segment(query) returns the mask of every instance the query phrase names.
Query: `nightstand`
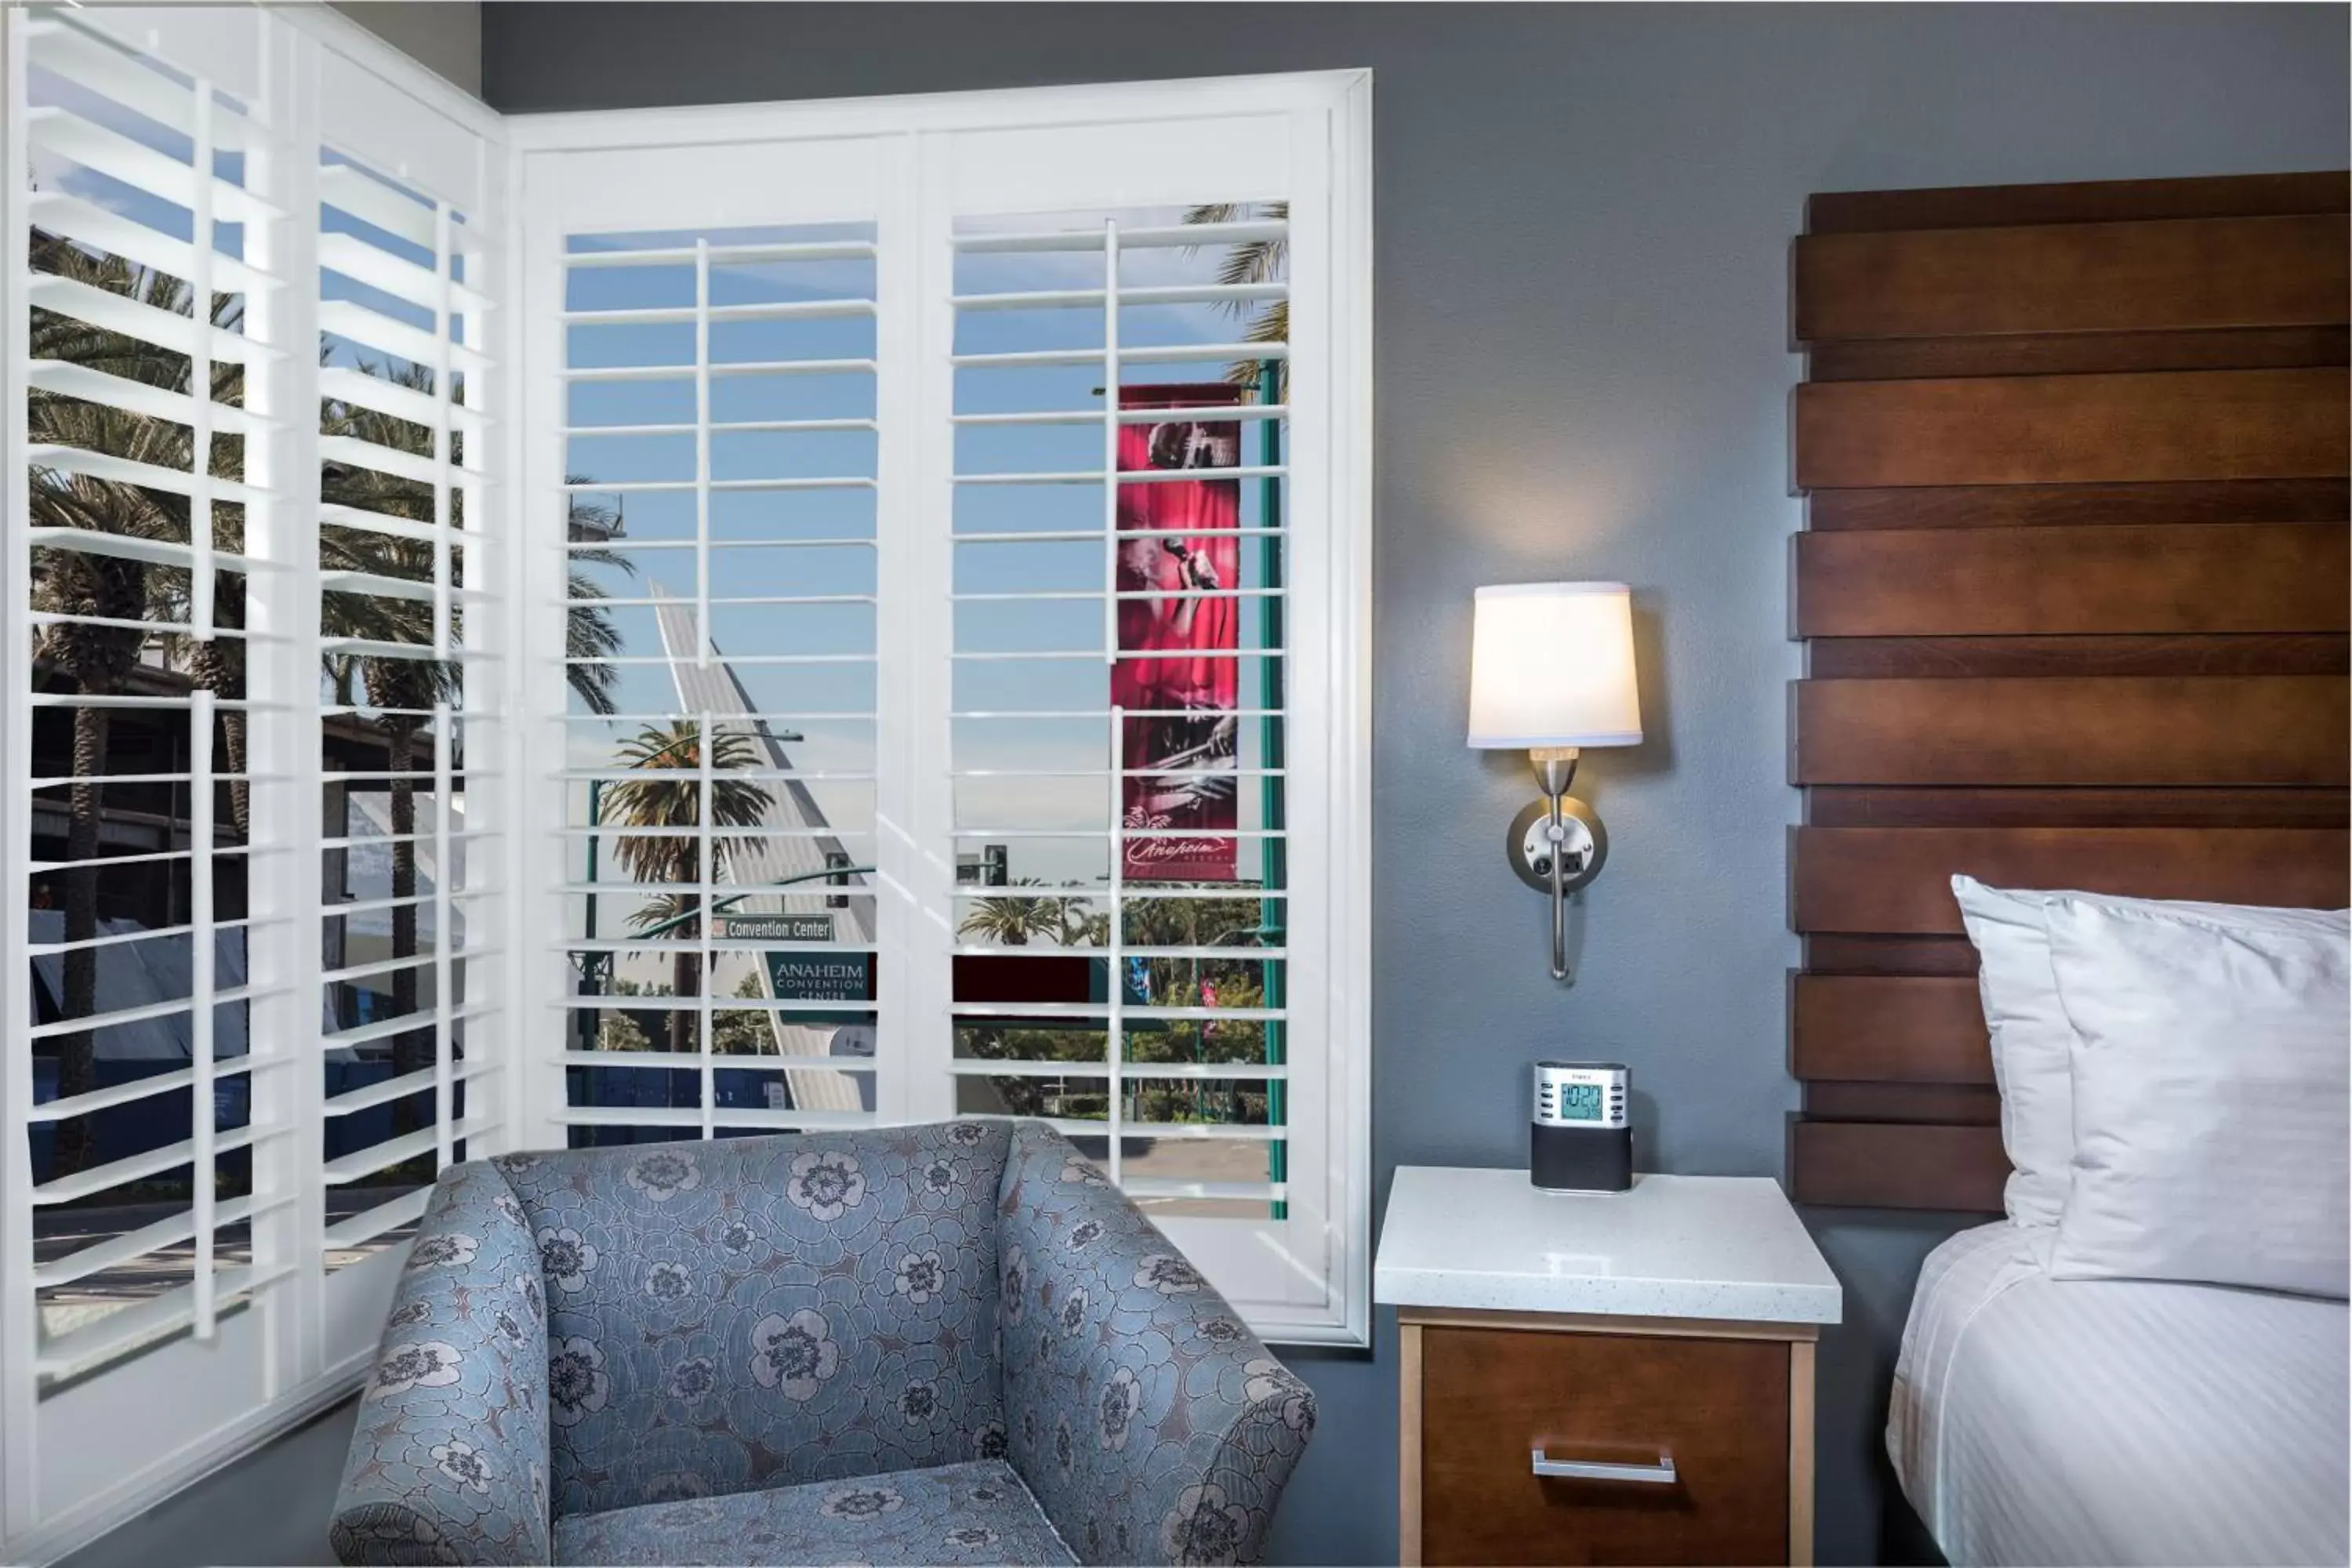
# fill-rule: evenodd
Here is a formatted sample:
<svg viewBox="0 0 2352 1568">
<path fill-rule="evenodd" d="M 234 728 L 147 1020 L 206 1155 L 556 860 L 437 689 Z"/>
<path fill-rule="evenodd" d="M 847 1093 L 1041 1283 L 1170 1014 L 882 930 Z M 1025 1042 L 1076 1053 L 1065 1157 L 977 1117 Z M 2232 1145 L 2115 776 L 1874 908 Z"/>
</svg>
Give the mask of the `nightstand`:
<svg viewBox="0 0 2352 1568">
<path fill-rule="evenodd" d="M 1767 1178 L 1642 1175 L 1626 1194 L 1549 1194 L 1532 1188 L 1525 1170 L 1401 1167 L 1396 1171 L 1375 1264 L 1375 1300 L 1400 1309 L 1400 1549 L 1402 1563 L 1809 1563 L 1812 1550 L 1814 1352 L 1819 1325 L 1840 1321 L 1843 1291 L 1776 1182 Z"/>
</svg>

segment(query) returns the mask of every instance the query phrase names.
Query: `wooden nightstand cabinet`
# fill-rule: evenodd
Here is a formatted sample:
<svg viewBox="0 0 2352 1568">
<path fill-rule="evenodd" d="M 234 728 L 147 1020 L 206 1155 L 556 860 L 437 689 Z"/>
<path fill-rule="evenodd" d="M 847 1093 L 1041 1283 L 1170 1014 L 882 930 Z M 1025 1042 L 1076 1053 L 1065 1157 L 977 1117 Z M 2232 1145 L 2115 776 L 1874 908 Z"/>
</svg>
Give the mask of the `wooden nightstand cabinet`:
<svg viewBox="0 0 2352 1568">
<path fill-rule="evenodd" d="M 1838 1318 L 1841 1292 L 1776 1184 L 1766 1179 L 1645 1177 L 1626 1195 L 1536 1193 L 1521 1171 L 1399 1170 L 1376 1266 L 1376 1296 L 1400 1307 L 1400 1555 L 1404 1563 L 1807 1563 L 1812 1556 L 1814 1350 L 1819 1323 Z"/>
</svg>

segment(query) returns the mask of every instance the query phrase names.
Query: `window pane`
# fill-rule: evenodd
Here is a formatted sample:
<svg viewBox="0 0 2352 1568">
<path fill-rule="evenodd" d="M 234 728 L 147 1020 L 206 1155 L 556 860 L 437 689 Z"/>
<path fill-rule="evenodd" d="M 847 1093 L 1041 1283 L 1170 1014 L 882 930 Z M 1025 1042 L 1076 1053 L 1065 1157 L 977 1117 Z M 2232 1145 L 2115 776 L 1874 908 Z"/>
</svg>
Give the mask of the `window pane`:
<svg viewBox="0 0 2352 1568">
<path fill-rule="evenodd" d="M 568 1018 L 566 1079 L 575 1141 L 595 1142 L 783 1128 L 791 1113 L 871 1114 L 875 1045 L 878 1016 L 873 871 L 877 824 L 875 278 L 870 225 L 575 237 L 568 246 L 571 510 L 563 524 L 575 577 L 574 721 L 567 725 L 564 858 L 574 994 L 621 1005 L 574 1008 Z M 600 256 L 663 250 L 684 253 L 685 261 L 599 265 Z M 630 1058 L 701 1055 L 725 1061 L 711 1071 Z M 751 1065 L 792 1058 L 837 1064 L 798 1068 Z"/>
</svg>

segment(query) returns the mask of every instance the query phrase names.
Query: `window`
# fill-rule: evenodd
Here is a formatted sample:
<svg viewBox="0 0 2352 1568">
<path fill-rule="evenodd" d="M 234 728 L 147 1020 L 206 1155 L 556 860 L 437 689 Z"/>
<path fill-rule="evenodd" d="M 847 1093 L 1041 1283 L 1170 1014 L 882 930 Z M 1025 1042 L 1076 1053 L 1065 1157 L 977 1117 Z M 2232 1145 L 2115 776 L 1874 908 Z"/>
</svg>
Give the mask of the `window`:
<svg viewBox="0 0 2352 1568">
<path fill-rule="evenodd" d="M 500 769 L 496 658 L 474 609 L 486 607 L 495 524 L 485 505 L 486 427 L 478 398 L 487 300 L 467 279 L 484 249 L 465 213 L 415 183 L 395 179 L 328 144 L 320 150 L 319 227 L 320 501 L 315 540 L 323 701 L 318 711 L 322 813 L 320 910 L 325 1267 L 334 1270 L 407 1237 L 441 1168 L 465 1157 L 467 1138 L 487 1130 L 476 1083 L 502 1064 L 493 1050 L 467 1050 L 468 1030 L 488 1012 L 480 969 L 500 951 L 482 913 L 490 890 L 475 847 L 493 831 L 467 813 L 468 785 Z"/>
<path fill-rule="evenodd" d="M 559 1116 L 574 1143 L 707 1137 L 866 1122 L 875 1113 L 877 622 L 876 247 L 872 223 L 571 236 L 562 257 L 564 451 L 559 527 L 566 568 L 563 625 L 565 813 L 560 832 L 571 988 L 562 1028 L 566 1096 Z"/>
<path fill-rule="evenodd" d="M 289 1268 L 283 1258 L 256 1263 L 254 1221 L 284 1209 L 291 1194 L 256 1184 L 257 1151 L 292 1132 L 282 1118 L 253 1115 L 285 1062 L 251 1048 L 252 1004 L 282 994 L 250 973 L 258 931 L 247 897 L 265 846 L 251 832 L 255 774 L 245 673 L 263 638 L 250 614 L 254 576 L 271 563 L 250 548 L 267 491 L 248 479 L 246 447 L 258 427 L 244 387 L 269 344 L 257 331 L 260 299 L 284 281 L 246 259 L 245 236 L 282 215 L 242 183 L 243 158 L 265 131 L 231 95 L 57 21 L 26 28 L 26 295 L 25 598 L 31 660 L 20 668 L 32 722 L 23 888 L 32 964 L 30 1143 L 35 1368 L 52 1388 L 185 1326 L 203 1337 Z"/>
<path fill-rule="evenodd" d="M 510 1110 L 497 1096 L 504 910 L 497 901 L 505 535 L 491 476 L 499 184 L 495 123 L 325 17 L 259 10 L 13 9 L 4 19 L 7 135 L 8 526 L 0 557 L 0 945 L 6 1177 L 0 1181 L 0 1538 L 10 1559 L 60 1552 L 230 1443 L 345 1394 L 374 1345 L 404 1236 L 440 1164 L 505 1145 Z"/>
<path fill-rule="evenodd" d="M 527 754 L 543 759 L 524 853 L 530 929 L 556 933 L 520 991 L 562 1020 L 529 1067 L 523 1137 L 593 1143 L 991 1113 L 1046 1117 L 1096 1157 L 1270 1338 L 1354 1342 L 1364 1336 L 1368 1194 L 1365 873 L 1365 226 L 1358 79 L 1310 78 L 832 106 L 561 117 L 516 122 L 527 312 L 523 477 Z"/>
<path fill-rule="evenodd" d="M 1360 1343 L 1368 1316 L 1368 211 L 1363 79 L 1349 75 L 502 122 L 322 10 L 77 7 L 5 14 L 7 531 L 0 546 L 0 1551 L 57 1555 L 232 1447 L 342 1396 L 373 1351 L 404 1243 L 440 1168 L 501 1150 L 1011 1113 L 1049 1118 L 1100 1160 L 1270 1338 Z"/>
</svg>

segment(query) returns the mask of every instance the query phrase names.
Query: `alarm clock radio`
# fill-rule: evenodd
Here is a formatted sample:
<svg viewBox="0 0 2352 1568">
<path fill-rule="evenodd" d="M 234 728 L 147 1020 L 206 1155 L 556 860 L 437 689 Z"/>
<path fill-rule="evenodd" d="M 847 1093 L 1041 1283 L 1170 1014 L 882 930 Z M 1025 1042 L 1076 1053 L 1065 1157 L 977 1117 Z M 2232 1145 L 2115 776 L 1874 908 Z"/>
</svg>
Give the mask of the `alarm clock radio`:
<svg viewBox="0 0 2352 1568">
<path fill-rule="evenodd" d="M 1618 1063 L 1542 1061 L 1535 1065 L 1531 1130 L 1531 1182 L 1538 1189 L 1564 1192 L 1625 1192 L 1633 1185 L 1633 1146 L 1627 1102 L 1629 1069 Z"/>
</svg>

